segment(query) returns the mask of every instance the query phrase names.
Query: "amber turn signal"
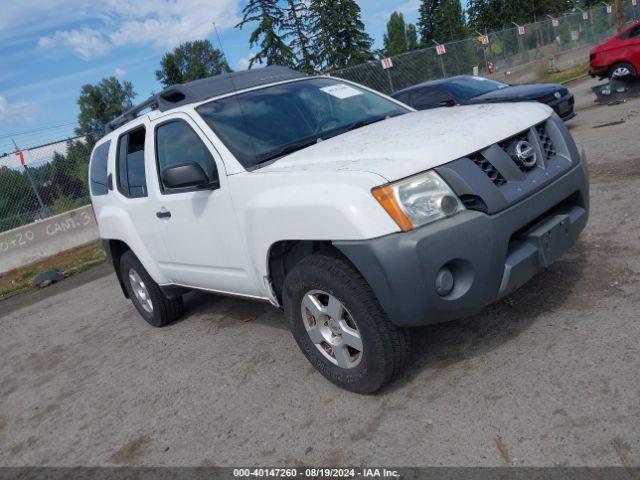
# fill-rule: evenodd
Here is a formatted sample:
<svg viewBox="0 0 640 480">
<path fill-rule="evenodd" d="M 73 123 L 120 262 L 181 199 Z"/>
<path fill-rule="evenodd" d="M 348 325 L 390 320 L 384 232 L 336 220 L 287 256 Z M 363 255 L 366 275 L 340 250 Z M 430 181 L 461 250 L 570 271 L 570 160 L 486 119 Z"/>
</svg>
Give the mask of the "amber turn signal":
<svg viewBox="0 0 640 480">
<path fill-rule="evenodd" d="M 404 213 L 398 203 L 392 186 L 390 185 L 375 188 L 371 191 L 376 199 L 397 224 L 403 232 L 407 232 L 413 230 L 413 224 Z"/>
</svg>

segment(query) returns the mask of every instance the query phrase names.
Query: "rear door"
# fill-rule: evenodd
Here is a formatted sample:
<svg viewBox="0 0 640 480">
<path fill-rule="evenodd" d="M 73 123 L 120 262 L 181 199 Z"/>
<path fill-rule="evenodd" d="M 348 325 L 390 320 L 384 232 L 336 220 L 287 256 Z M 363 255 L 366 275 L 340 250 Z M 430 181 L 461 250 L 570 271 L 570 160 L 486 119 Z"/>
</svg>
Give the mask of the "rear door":
<svg viewBox="0 0 640 480">
<path fill-rule="evenodd" d="M 165 267 L 168 261 L 168 254 L 159 231 L 159 227 L 155 221 L 155 213 L 157 209 L 157 198 L 148 188 L 148 173 L 152 171 L 148 164 L 148 151 L 151 146 L 149 124 L 141 119 L 138 123 L 119 136 L 116 145 L 114 171 L 109 187 L 114 189 L 111 201 L 120 213 L 117 225 L 123 231 L 117 238 L 125 238 L 135 253 L 148 270 L 154 271 L 158 269 L 165 278 L 158 281 L 171 281 L 170 272 Z"/>
<path fill-rule="evenodd" d="M 258 295 L 256 285 L 249 271 L 244 239 L 237 224 L 224 166 L 217 152 L 192 119 L 185 113 L 177 112 L 162 117 L 154 122 L 154 152 L 157 175 L 154 181 L 159 182 L 160 193 L 158 222 L 169 253 L 168 268 L 181 285 L 222 292 L 249 295 Z M 161 171 L 168 167 L 194 161 L 201 166 L 211 181 L 219 180 L 219 187 L 209 190 L 189 189 L 172 189 L 163 183 Z"/>
</svg>

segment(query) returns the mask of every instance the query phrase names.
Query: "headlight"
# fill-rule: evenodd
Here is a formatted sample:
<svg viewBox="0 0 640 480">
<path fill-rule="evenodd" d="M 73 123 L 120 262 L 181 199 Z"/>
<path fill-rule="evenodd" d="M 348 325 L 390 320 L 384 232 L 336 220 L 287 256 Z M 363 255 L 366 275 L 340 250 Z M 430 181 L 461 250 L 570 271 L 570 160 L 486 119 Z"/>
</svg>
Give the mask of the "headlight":
<svg viewBox="0 0 640 480">
<path fill-rule="evenodd" d="M 428 171 L 418 175 L 384 186 L 373 189 L 372 194 L 403 231 L 409 231 L 420 226 L 445 218 L 453 216 L 465 208 L 447 184 L 433 171 Z"/>
</svg>

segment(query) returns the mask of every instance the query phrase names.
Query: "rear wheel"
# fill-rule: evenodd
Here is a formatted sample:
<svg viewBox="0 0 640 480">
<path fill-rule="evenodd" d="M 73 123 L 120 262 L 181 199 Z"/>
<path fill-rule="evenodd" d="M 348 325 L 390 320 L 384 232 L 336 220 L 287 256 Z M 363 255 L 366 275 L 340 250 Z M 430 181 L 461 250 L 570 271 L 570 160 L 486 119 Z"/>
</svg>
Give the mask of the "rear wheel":
<svg viewBox="0 0 640 480">
<path fill-rule="evenodd" d="M 183 312 L 183 303 L 181 297 L 170 299 L 166 297 L 158 285 L 149 275 L 132 251 L 128 251 L 123 254 L 120 261 L 120 272 L 130 299 L 142 317 L 151 325 L 155 327 L 162 327 L 179 318 Z"/>
<path fill-rule="evenodd" d="M 638 74 L 634 66 L 626 62 L 622 62 L 617 64 L 613 66 L 610 72 L 610 78 L 620 77 L 635 76 Z"/>
<path fill-rule="evenodd" d="M 318 371 L 337 386 L 358 393 L 368 394 L 376 391 L 396 378 L 403 370 L 409 359 L 410 350 L 405 331 L 393 325 L 379 303 L 370 287 L 358 272 L 343 259 L 317 254 L 301 260 L 288 274 L 285 282 L 283 296 L 285 312 L 290 323 L 294 338 L 307 358 Z"/>
</svg>

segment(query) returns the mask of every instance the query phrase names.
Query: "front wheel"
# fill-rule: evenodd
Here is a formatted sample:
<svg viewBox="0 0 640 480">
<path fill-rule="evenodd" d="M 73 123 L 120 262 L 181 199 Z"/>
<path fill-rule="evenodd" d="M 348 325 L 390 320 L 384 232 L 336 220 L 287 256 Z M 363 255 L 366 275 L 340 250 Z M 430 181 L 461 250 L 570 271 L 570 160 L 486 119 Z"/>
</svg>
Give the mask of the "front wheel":
<svg viewBox="0 0 640 480">
<path fill-rule="evenodd" d="M 634 66 L 628 63 L 624 62 L 623 63 L 619 63 L 613 66 L 610 72 L 610 78 L 636 76 L 637 72 Z"/>
<path fill-rule="evenodd" d="M 183 302 L 181 297 L 170 299 L 166 297 L 158 285 L 150 276 L 136 256 L 130 250 L 122 255 L 120 262 L 120 273 L 129 297 L 141 316 L 151 325 L 155 327 L 161 327 L 167 325 L 181 316 L 183 311 Z"/>
<path fill-rule="evenodd" d="M 284 285 L 283 300 L 285 312 L 290 324 L 294 338 L 307 358 L 316 369 L 330 381 L 340 387 L 357 393 L 368 394 L 375 392 L 396 378 L 403 370 L 410 356 L 410 350 L 405 331 L 393 325 L 377 300 L 372 290 L 360 274 L 344 260 L 331 256 L 316 254 L 301 260 L 288 274 Z"/>
</svg>

